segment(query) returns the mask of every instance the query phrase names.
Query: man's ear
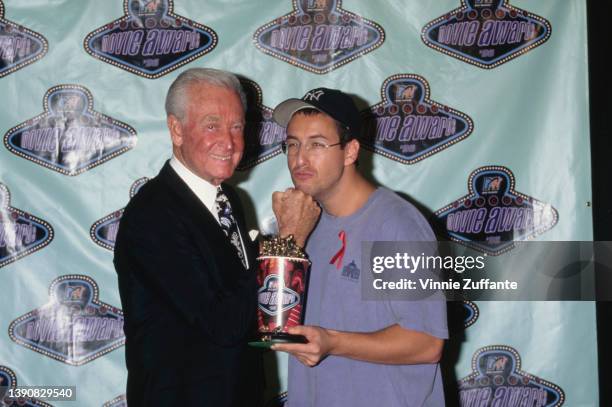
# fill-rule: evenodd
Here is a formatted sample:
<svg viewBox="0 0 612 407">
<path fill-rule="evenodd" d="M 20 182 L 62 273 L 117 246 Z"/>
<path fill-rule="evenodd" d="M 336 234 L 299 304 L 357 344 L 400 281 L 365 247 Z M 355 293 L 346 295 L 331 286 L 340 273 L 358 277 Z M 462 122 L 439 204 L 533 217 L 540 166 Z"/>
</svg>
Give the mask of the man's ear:
<svg viewBox="0 0 612 407">
<path fill-rule="evenodd" d="M 344 165 L 346 166 L 354 164 L 357 161 L 360 147 L 360 142 L 356 139 L 352 139 L 344 146 L 345 156 Z"/>
<path fill-rule="evenodd" d="M 173 146 L 178 147 L 182 145 L 183 141 L 183 131 L 182 124 L 178 118 L 171 114 L 167 116 L 167 125 L 169 129 Z"/>
</svg>

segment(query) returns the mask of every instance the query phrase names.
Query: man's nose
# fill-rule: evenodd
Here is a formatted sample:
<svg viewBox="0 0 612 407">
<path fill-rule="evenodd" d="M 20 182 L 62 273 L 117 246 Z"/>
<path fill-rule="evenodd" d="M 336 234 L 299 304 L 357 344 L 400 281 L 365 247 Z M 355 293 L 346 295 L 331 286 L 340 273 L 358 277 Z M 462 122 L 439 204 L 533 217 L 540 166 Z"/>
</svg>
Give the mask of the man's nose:
<svg viewBox="0 0 612 407">
<path fill-rule="evenodd" d="M 227 150 L 232 150 L 234 147 L 234 140 L 232 136 L 231 129 L 230 127 L 222 126 L 218 133 L 218 141 L 217 143 Z"/>
<path fill-rule="evenodd" d="M 295 156 L 296 164 L 299 166 L 303 165 L 303 164 L 308 162 L 308 158 L 309 154 L 308 150 L 306 148 L 305 144 L 301 144 L 299 147 Z"/>
</svg>

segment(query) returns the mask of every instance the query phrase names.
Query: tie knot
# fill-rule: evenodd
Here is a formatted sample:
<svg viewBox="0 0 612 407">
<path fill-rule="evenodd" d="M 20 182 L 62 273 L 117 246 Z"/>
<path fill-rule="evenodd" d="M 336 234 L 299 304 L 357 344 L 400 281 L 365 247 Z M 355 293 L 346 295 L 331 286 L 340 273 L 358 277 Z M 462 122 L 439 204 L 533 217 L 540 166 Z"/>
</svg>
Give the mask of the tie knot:
<svg viewBox="0 0 612 407">
<path fill-rule="evenodd" d="M 216 202 L 226 202 L 228 199 L 226 195 L 219 185 L 217 188 Z"/>
<path fill-rule="evenodd" d="M 231 215 L 231 208 L 227 197 L 223 190 L 222 190 L 220 186 L 217 189 L 217 196 L 215 201 L 217 205 L 219 216 L 226 216 Z"/>
</svg>

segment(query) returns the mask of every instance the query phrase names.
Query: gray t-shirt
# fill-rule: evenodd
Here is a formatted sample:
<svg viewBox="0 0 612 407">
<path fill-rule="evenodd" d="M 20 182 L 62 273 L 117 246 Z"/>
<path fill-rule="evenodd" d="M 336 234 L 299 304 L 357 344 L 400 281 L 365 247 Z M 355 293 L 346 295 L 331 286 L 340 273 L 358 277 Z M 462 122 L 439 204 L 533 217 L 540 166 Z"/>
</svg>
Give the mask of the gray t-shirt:
<svg viewBox="0 0 612 407">
<path fill-rule="evenodd" d="M 442 301 L 362 301 L 360 277 L 362 273 L 370 273 L 372 270 L 361 270 L 361 241 L 434 241 L 435 237 L 428 223 L 415 207 L 388 189 L 378 188 L 369 198 L 365 205 L 352 215 L 345 217 L 335 217 L 323 212 L 320 221 L 310 237 L 306 250 L 312 262 L 309 281 L 304 323 L 342 331 L 371 332 L 396 324 L 408 329 L 424 332 L 440 338 L 447 338 L 446 302 Z M 341 357 L 329 356 L 313 368 L 306 367 L 290 355 L 288 382 L 288 407 L 378 406 L 391 407 L 423 406 L 432 407 L 445 406 L 439 364 L 403 365 L 389 365 L 364 362 Z M 338 235 L 342 230 L 346 234 L 346 249 L 340 269 L 329 262 L 342 246 Z"/>
</svg>

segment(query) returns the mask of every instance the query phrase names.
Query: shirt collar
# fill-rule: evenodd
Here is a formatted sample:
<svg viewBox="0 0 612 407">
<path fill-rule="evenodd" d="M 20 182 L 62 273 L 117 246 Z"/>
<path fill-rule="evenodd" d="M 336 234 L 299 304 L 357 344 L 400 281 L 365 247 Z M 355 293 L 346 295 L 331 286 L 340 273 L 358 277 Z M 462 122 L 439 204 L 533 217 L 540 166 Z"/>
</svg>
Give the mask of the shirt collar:
<svg viewBox="0 0 612 407">
<path fill-rule="evenodd" d="M 198 176 L 190 170 L 173 155 L 169 163 L 178 175 L 188 186 L 218 221 L 218 215 L 215 209 L 215 202 L 217 194 L 217 187 Z"/>
</svg>

